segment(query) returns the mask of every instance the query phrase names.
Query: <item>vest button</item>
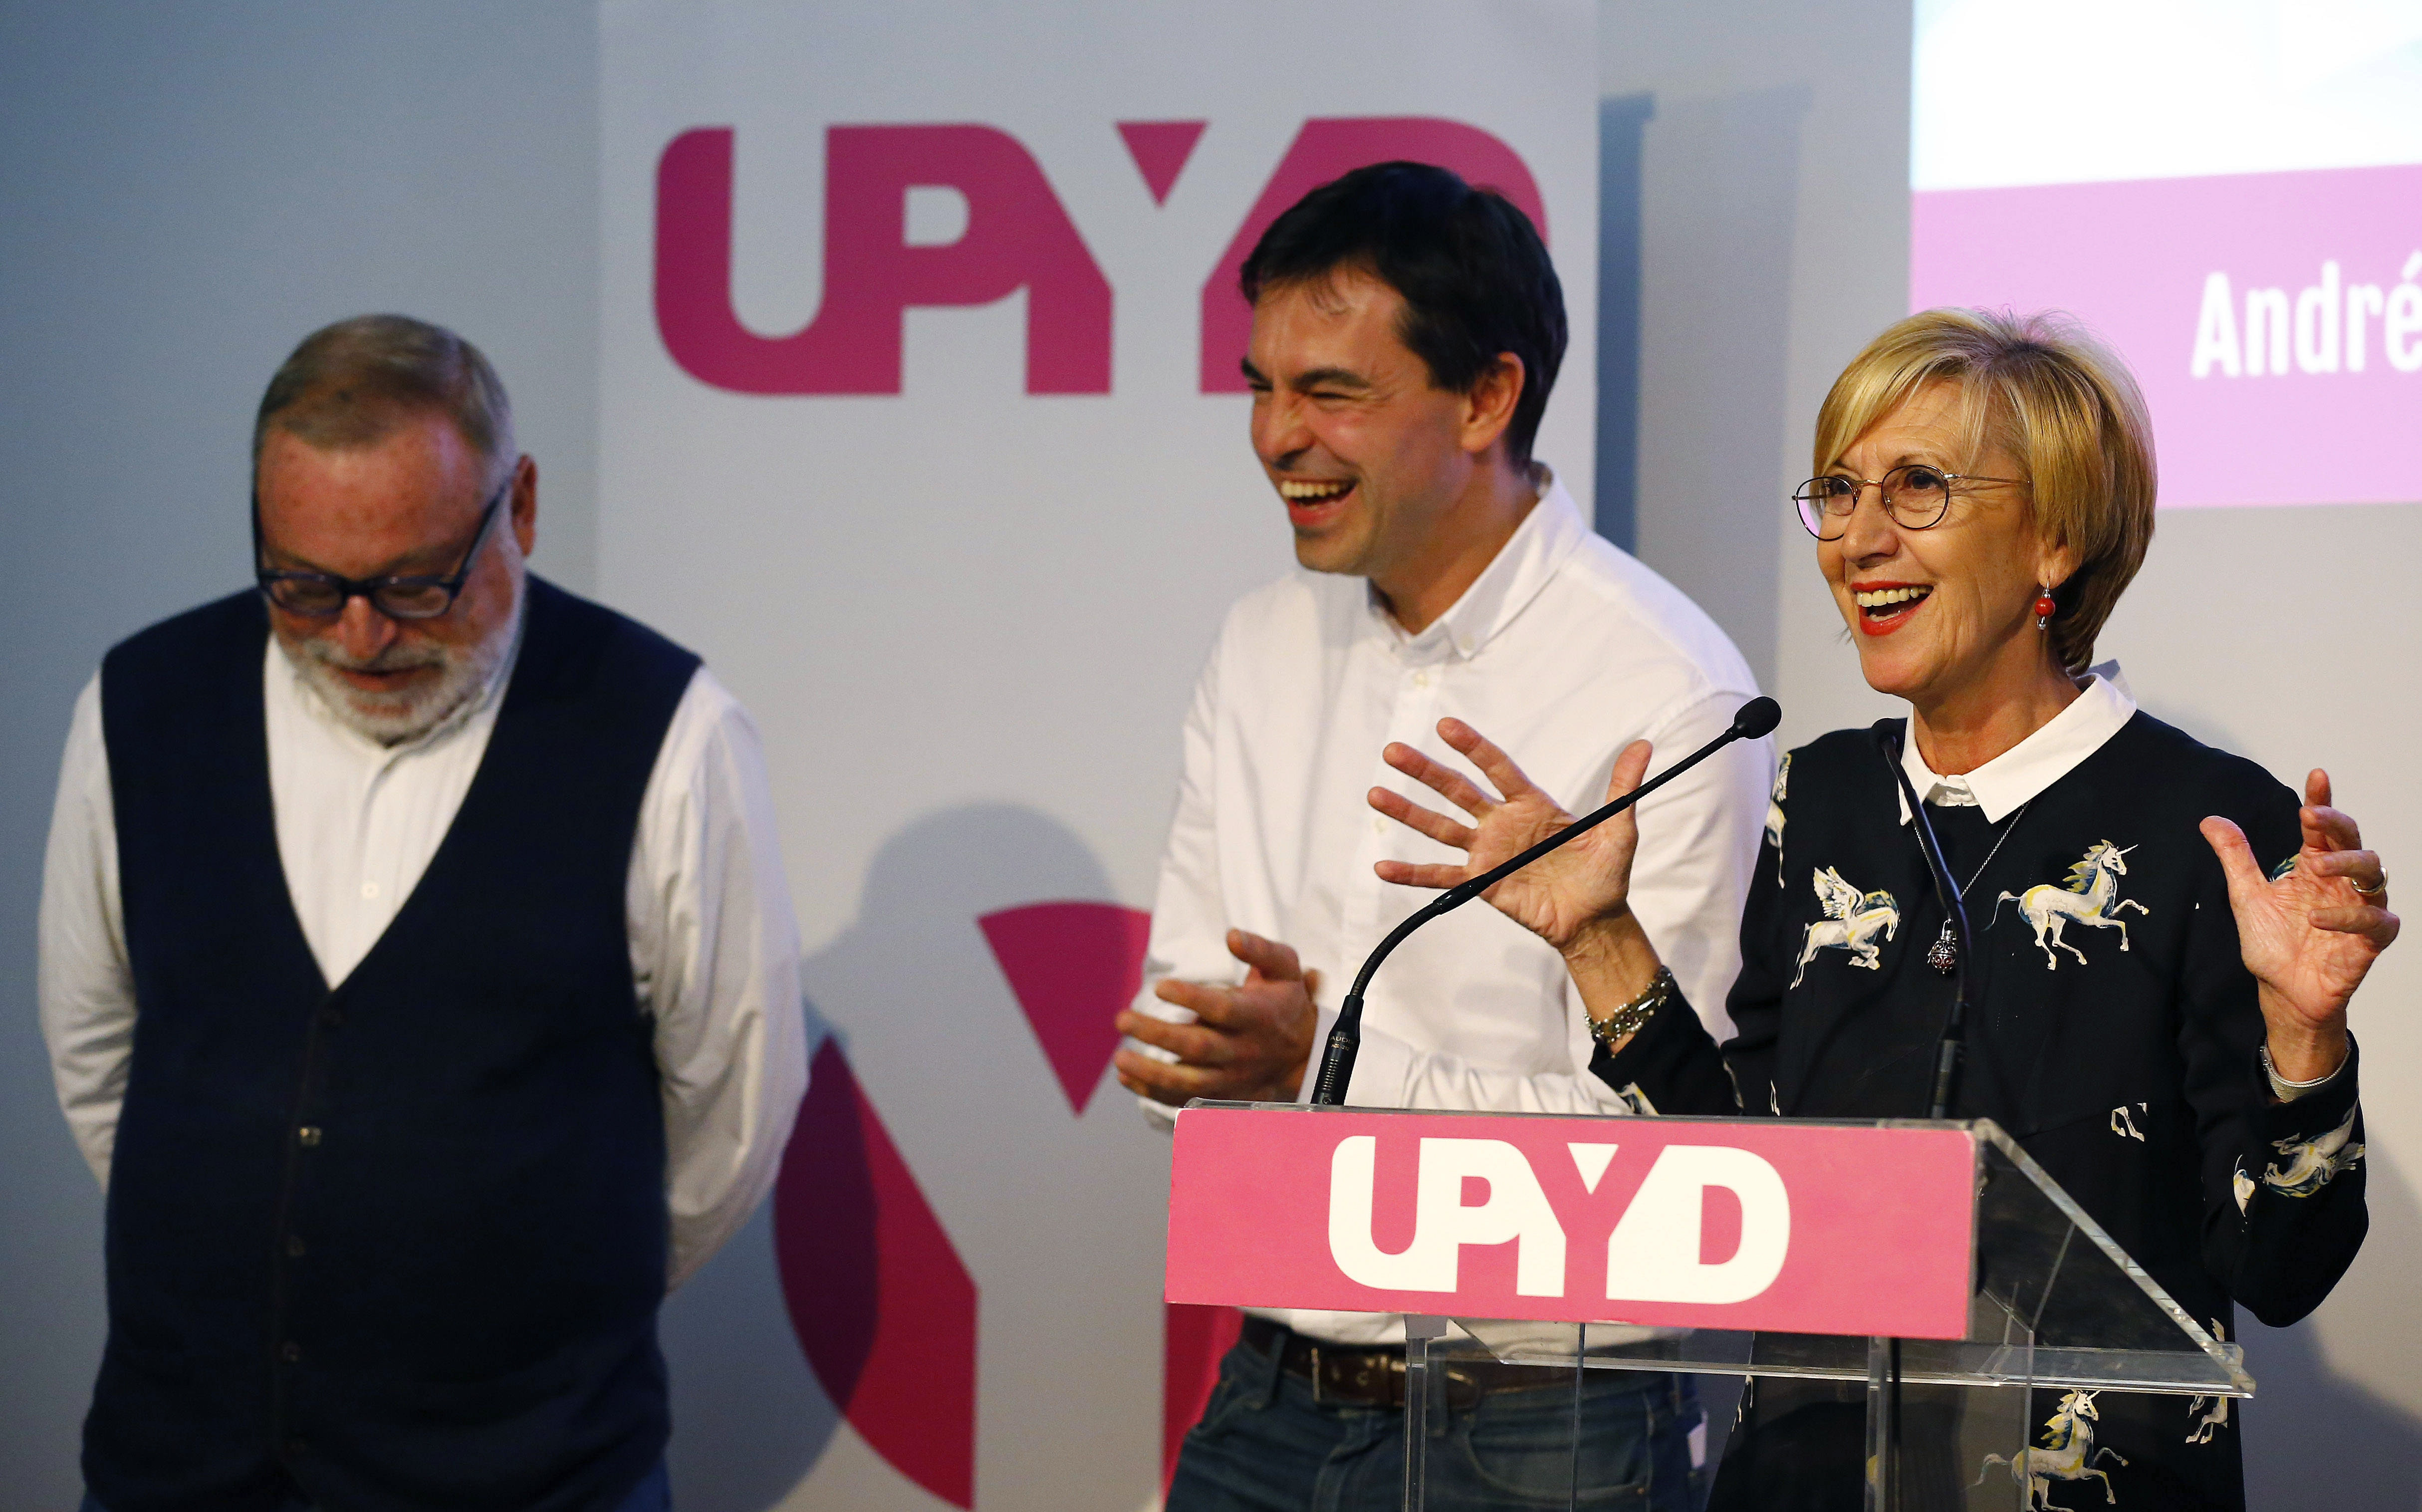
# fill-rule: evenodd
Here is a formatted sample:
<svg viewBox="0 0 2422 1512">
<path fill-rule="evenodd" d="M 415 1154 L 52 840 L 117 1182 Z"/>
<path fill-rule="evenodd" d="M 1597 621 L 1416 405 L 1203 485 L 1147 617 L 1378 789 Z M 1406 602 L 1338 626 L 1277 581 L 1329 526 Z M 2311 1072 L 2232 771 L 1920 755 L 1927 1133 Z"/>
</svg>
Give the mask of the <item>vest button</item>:
<svg viewBox="0 0 2422 1512">
<path fill-rule="evenodd" d="M 303 1126 L 298 1130 L 298 1140 L 305 1147 L 317 1147 L 322 1142 L 322 1131 L 318 1126 Z"/>
<path fill-rule="evenodd" d="M 298 1345 L 291 1341 L 286 1343 L 280 1347 L 279 1356 L 284 1362 L 291 1364 L 300 1363 L 301 1352 Z"/>
<path fill-rule="evenodd" d="M 319 1016 L 321 1023 L 324 1026 L 333 1027 L 339 1025 L 343 1022 L 343 1015 L 341 1010 L 331 1007 L 322 1010 Z"/>
<path fill-rule="evenodd" d="M 289 1257 L 299 1258 L 306 1252 L 305 1243 L 298 1236 L 289 1235 L 284 1241 L 284 1252 Z"/>
<path fill-rule="evenodd" d="M 286 1450 L 289 1457 L 301 1457 L 308 1454 L 310 1447 L 308 1441 L 301 1437 L 293 1437 L 287 1440 Z"/>
</svg>

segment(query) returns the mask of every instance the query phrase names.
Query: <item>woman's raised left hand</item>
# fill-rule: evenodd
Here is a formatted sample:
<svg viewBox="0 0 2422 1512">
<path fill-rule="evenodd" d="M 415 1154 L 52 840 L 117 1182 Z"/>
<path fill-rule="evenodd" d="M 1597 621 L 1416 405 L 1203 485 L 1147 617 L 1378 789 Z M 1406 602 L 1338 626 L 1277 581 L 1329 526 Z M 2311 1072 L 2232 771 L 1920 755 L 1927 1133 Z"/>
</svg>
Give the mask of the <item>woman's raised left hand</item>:
<svg viewBox="0 0 2422 1512">
<path fill-rule="evenodd" d="M 2273 1068 L 2284 1080 L 2306 1080 L 2330 1075 L 2345 1061 L 2347 1005 L 2375 960 L 2398 934 L 2399 919 L 2386 908 L 2385 874 L 2378 855 L 2363 848 L 2354 819 L 2331 806 L 2331 784 L 2326 772 L 2317 768 L 2308 775 L 2301 818 L 2303 843 L 2291 867 L 2274 880 L 2264 876 L 2240 827 L 2222 816 L 2208 817 L 2199 827 L 2223 864 L 2245 966 L 2257 981 Z"/>
</svg>

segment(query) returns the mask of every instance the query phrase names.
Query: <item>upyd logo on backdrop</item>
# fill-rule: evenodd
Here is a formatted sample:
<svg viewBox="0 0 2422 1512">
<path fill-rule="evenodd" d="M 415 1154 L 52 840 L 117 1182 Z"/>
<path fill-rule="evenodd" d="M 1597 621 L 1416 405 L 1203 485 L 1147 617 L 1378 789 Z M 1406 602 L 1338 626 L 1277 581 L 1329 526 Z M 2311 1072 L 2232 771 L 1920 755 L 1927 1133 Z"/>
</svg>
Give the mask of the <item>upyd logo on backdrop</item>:
<svg viewBox="0 0 2422 1512">
<path fill-rule="evenodd" d="M 731 265 L 735 130 L 704 126 L 680 134 L 663 150 L 656 180 L 654 313 L 667 352 L 692 377 L 721 389 L 758 395 L 886 395 L 903 391 L 903 320 L 908 308 L 983 306 L 1027 291 L 1026 391 L 1030 395 L 1109 393 L 1115 294 L 1032 153 L 1010 133 L 989 124 L 834 125 L 826 129 L 822 305 L 808 325 L 785 337 L 749 331 L 732 307 Z M 1523 160 L 1499 137 L 1470 124 L 1430 117 L 1308 119 L 1271 174 L 1202 288 L 1201 392 L 1244 392 L 1239 369 L 1251 320 L 1235 284 L 1243 261 L 1267 225 L 1305 193 L 1356 166 L 1399 158 L 1439 164 L 1506 195 L 1548 232 L 1542 196 Z M 1118 121 L 1115 126 L 1156 205 L 1165 203 L 1207 122 Z M 955 195 L 963 210 L 953 236 L 929 241 L 911 228 L 913 195 Z"/>
<path fill-rule="evenodd" d="M 693 1394 L 747 1392 L 763 1414 L 689 1459 L 684 1487 L 731 1505 L 1020 1506 L 1132 1512 L 1152 1498 L 1175 1431 L 1195 1420 L 1233 1312 L 1163 1305 L 1169 1146 L 1105 1074 L 1114 1012 L 1137 987 L 1143 922 L 1176 780 L 1184 703 L 1224 606 L 1288 566 L 1285 519 L 1250 450 L 1239 367 L 1251 320 L 1235 276 L 1258 235 L 1301 194 L 1362 162 L 1427 159 L 1501 190 L 1538 220 L 1565 271 L 1573 339 L 1540 449 L 1585 495 L 1593 473 L 1598 52 L 1593 0 L 1242 0 L 1218 7 L 1118 5 L 1097 0 L 601 0 L 598 592 L 697 649 L 758 719 L 803 942 L 802 988 L 829 1034 L 765 1224 L 667 1329 L 674 1374 Z"/>
</svg>

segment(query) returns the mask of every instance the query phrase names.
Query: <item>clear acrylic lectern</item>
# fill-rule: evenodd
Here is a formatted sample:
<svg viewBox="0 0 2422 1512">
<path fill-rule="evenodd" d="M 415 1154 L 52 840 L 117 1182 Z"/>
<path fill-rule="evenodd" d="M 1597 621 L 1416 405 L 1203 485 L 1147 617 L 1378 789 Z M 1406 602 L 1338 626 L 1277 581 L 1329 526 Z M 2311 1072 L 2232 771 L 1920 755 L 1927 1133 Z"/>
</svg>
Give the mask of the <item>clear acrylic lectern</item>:
<svg viewBox="0 0 2422 1512">
<path fill-rule="evenodd" d="M 1850 1405 L 1864 1397 L 1867 1437 L 1864 1506 L 1883 1512 L 2018 1509 L 2045 1504 L 2033 1488 L 2065 1482 L 2099 1479 L 2092 1395 L 2103 1390 L 2231 1398 L 2254 1394 L 2239 1345 L 2215 1339 L 2183 1311 L 1993 1122 L 1957 1124 L 1974 1135 L 1978 1196 L 1970 1325 L 1962 1340 L 1883 1340 L 1819 1334 L 1408 1316 L 1406 1507 L 1447 1507 L 1428 1488 L 1437 1457 L 1470 1452 L 1448 1431 L 1442 1404 L 1459 1362 L 1485 1360 L 1537 1370 L 1542 1389 L 1572 1392 L 1576 1433 L 1589 1369 L 1748 1377 L 1747 1392 L 1830 1391 Z M 1571 1505 L 1602 1505 L 1602 1498 L 1575 1496 Z"/>
</svg>

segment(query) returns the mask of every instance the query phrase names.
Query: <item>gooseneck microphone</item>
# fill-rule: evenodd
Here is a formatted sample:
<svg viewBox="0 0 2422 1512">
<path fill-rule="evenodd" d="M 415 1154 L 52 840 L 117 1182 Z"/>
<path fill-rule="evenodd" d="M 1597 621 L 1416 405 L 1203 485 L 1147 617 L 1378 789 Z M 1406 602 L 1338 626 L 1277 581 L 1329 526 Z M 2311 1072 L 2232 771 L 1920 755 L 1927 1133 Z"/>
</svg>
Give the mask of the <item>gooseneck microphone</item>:
<svg viewBox="0 0 2422 1512">
<path fill-rule="evenodd" d="M 1888 724 L 1880 724 L 1873 731 L 1878 748 L 1894 775 L 1909 810 L 1937 899 L 1958 934 L 1955 942 L 1955 996 L 1939 1040 L 1927 1118 L 1945 1120 L 1958 1087 L 1970 1006 L 1970 964 L 1973 936 L 1962 894 L 1952 879 L 1930 820 L 1907 776 L 1898 744 L 1894 739 Z"/>
<path fill-rule="evenodd" d="M 1734 741 L 1759 738 L 1773 731 L 1780 719 L 1780 705 L 1770 697 L 1758 697 L 1742 705 L 1729 729 L 1659 776 L 1488 871 L 1455 886 L 1398 924 L 1366 958 L 1344 1001 L 1326 1046 L 1311 1101 L 1313 1106 L 1343 1106 L 1359 1048 L 1365 989 L 1379 965 L 1403 940 L 1423 924 L 1468 903 L 1505 878 L 1619 813 Z"/>
</svg>

